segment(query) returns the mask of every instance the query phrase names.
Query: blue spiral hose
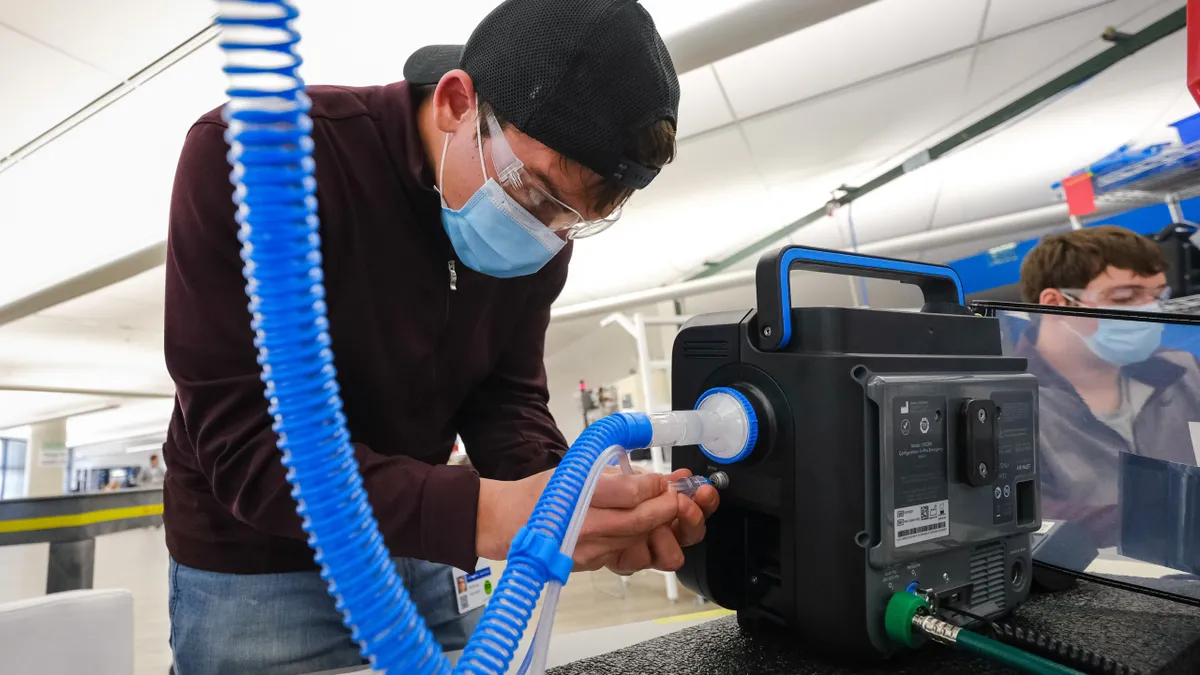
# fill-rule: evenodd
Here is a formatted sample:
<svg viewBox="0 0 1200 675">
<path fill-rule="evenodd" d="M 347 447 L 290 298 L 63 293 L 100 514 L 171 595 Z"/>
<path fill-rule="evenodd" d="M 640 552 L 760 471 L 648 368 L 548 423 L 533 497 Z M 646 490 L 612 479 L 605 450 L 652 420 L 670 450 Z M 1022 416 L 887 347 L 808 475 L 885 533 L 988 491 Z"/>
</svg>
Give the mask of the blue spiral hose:
<svg viewBox="0 0 1200 675">
<path fill-rule="evenodd" d="M 309 110 L 295 47 L 301 38 L 291 24 L 299 12 L 288 0 L 247 0 L 221 4 L 222 42 L 230 84 L 225 115 L 244 269 L 259 363 L 288 481 L 317 563 L 348 629 L 375 670 L 394 675 L 445 675 L 451 668 L 408 594 L 394 566 L 367 499 L 342 410 L 325 307 Z M 507 567 L 454 673 L 502 675 L 508 668 L 543 587 L 551 575 L 546 556 L 514 545 Z M 525 539 L 557 552 L 592 464 L 608 446 L 643 447 L 650 443 L 650 424 L 646 415 L 616 415 L 591 426 L 571 448 L 552 477 L 523 532 Z"/>
</svg>

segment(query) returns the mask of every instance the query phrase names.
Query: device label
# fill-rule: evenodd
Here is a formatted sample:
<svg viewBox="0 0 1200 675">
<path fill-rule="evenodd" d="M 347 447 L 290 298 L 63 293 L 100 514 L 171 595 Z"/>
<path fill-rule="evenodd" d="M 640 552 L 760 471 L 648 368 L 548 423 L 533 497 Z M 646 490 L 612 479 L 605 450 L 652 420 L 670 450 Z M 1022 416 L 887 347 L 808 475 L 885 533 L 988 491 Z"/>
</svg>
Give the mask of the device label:
<svg viewBox="0 0 1200 675">
<path fill-rule="evenodd" d="M 997 450 L 998 454 L 997 476 L 993 487 L 993 525 L 1012 523 L 1015 519 L 1015 496 L 1016 484 L 1019 478 L 1032 476 L 1035 472 L 1034 464 L 1035 458 L 1033 403 L 1032 393 L 1027 392 L 998 392 L 992 397 L 998 408 Z"/>
<path fill-rule="evenodd" d="M 494 588 L 491 578 L 492 574 L 490 567 L 485 566 L 485 561 L 480 559 L 475 573 L 468 573 L 457 568 L 453 568 L 457 608 L 461 615 L 485 605 Z"/>
<path fill-rule="evenodd" d="M 895 548 L 939 538 L 949 534 L 949 500 L 943 500 L 925 504 L 895 509 L 894 516 Z"/>
<path fill-rule="evenodd" d="M 949 490 L 948 455 L 946 445 L 946 397 L 906 397 L 900 396 L 893 400 L 893 466 L 894 480 L 893 527 L 896 548 L 949 535 Z"/>
</svg>

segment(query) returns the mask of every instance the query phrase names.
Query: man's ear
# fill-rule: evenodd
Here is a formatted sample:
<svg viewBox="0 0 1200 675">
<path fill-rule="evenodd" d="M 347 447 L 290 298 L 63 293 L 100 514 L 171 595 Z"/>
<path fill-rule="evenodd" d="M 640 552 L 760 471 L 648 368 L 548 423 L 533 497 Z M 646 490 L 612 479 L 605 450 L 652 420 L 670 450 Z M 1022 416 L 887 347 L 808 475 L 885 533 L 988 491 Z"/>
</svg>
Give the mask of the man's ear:
<svg viewBox="0 0 1200 675">
<path fill-rule="evenodd" d="M 1068 304 L 1067 300 L 1059 290 L 1052 288 L 1046 288 L 1041 291 L 1038 300 L 1040 305 L 1065 306 Z"/>
<path fill-rule="evenodd" d="M 437 129 L 445 133 L 455 133 L 468 118 L 472 121 L 476 105 L 476 96 L 471 78 L 464 70 L 453 70 L 443 75 L 435 90 L 432 101 Z"/>
</svg>

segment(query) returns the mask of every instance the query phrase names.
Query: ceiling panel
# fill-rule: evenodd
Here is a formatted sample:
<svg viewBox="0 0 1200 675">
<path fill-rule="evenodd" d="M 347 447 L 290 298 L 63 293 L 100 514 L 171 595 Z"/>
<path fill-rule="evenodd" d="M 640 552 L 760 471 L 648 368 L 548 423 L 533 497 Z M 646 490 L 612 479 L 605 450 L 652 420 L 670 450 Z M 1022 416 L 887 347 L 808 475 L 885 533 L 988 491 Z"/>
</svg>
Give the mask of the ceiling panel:
<svg viewBox="0 0 1200 675">
<path fill-rule="evenodd" d="M 219 51 L 214 44 L 200 50 L 0 175 L 0 201 L 5 245 L 0 248 L 0 303 L 10 301 L 165 238 L 169 200 L 175 165 L 187 130 L 196 117 L 221 102 L 223 81 Z"/>
<path fill-rule="evenodd" d="M 1028 91 L 1107 49 L 1110 45 L 1099 37 L 1107 26 L 1118 25 L 1147 8 L 1144 0 L 1111 0 L 1098 7 L 993 41 L 980 47 L 973 69 L 966 105 L 971 110 L 982 107 L 990 110 Z"/>
<path fill-rule="evenodd" d="M 432 44 L 459 44 L 465 42 L 478 22 L 500 2 L 496 0 L 442 0 L 436 3 L 390 2 L 386 0 L 343 0 L 339 2 L 313 2 L 304 4 L 298 26 L 304 38 L 299 50 L 305 57 L 304 75 L 310 83 L 335 83 L 349 85 L 373 85 L 402 79 L 402 65 L 417 47 Z M 649 0 L 643 3 L 653 16 L 661 33 L 666 37 L 719 14 L 749 4 L 750 0 Z"/>
<path fill-rule="evenodd" d="M 691 71 L 680 77 L 681 95 L 677 136 L 682 139 L 730 124 L 734 121 L 733 113 L 722 92 L 720 83 L 713 68 L 706 67 Z"/>
<path fill-rule="evenodd" d="M 217 6 L 212 0 L 122 0 L 118 2 L 99 2 L 92 0 L 0 0 L 0 22 L 118 78 L 127 78 L 176 47 L 209 24 Z"/>
<path fill-rule="evenodd" d="M 771 184 L 794 182 L 861 162 L 879 162 L 944 126 L 959 114 L 969 65 L 969 54 L 960 54 L 908 72 L 743 122 L 758 169 Z M 827 191 L 838 185 L 832 184 L 822 188 Z"/>
<path fill-rule="evenodd" d="M 848 232 L 850 224 L 854 223 L 858 245 L 864 245 L 933 228 L 936 205 L 940 200 L 944 170 L 935 163 L 884 186 L 835 212 L 835 217 L 843 230 Z"/>
<path fill-rule="evenodd" d="M 0 129 L 0 159 L 32 140 L 118 84 L 117 80 L 94 68 L 0 25 L 0 101 L 8 102 Z"/>
<path fill-rule="evenodd" d="M 1020 30 L 1038 23 L 1046 22 L 1071 13 L 1106 4 L 1113 4 L 1113 0 L 991 0 L 985 29 L 982 38 L 988 39 Z"/>
<path fill-rule="evenodd" d="M 947 180 L 936 218 L 938 226 L 956 224 L 1049 204 L 1058 201 L 1050 185 L 1158 125 L 1168 111 L 1196 110 L 1194 105 L 1180 99 L 1186 38 L 1181 31 L 1093 79 L 1085 86 L 1008 129 L 942 161 L 946 164 Z"/>
<path fill-rule="evenodd" d="M 660 33 L 668 40 L 673 35 L 717 17 L 737 10 L 747 5 L 753 4 L 756 0 L 689 0 L 685 2 L 678 0 L 641 0 L 641 4 L 651 14 Z"/>
<path fill-rule="evenodd" d="M 765 231 L 781 226 L 790 215 L 788 206 L 769 199 L 763 180 L 756 172 L 742 136 L 735 126 L 684 141 L 680 146 L 680 160 L 668 167 L 646 192 L 635 196 L 620 222 L 602 236 L 577 242 L 567 286 L 563 294 L 562 304 L 673 281 L 702 263 L 704 259 Z"/>
<path fill-rule="evenodd" d="M 715 67 L 739 117 L 744 118 L 812 97 L 970 45 L 976 38 L 983 15 L 985 0 L 889 0 L 872 4 L 718 62 Z"/>
</svg>

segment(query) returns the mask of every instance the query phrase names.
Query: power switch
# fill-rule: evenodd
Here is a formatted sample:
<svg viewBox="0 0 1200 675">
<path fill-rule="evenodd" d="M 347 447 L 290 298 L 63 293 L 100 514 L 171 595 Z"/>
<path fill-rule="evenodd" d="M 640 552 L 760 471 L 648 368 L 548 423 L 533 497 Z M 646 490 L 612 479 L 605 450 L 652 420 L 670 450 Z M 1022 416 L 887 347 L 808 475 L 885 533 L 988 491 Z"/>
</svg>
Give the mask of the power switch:
<svg viewBox="0 0 1200 675">
<path fill-rule="evenodd" d="M 988 486 L 994 483 L 997 470 L 998 454 L 996 431 L 996 422 L 997 412 L 995 403 L 989 399 L 970 399 L 963 404 L 959 427 L 961 466 L 961 471 L 965 483 L 974 487 Z"/>
</svg>

